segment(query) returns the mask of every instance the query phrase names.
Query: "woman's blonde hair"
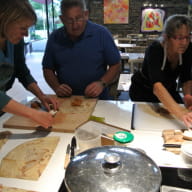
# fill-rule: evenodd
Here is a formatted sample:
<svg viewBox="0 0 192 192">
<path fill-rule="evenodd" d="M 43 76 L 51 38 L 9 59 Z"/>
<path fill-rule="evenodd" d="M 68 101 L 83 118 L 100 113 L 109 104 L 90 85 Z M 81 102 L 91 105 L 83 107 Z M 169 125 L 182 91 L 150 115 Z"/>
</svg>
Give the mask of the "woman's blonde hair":
<svg viewBox="0 0 192 192">
<path fill-rule="evenodd" d="M 24 18 L 32 20 L 34 23 L 35 24 L 37 20 L 37 18 L 36 14 L 28 0 L 1 0 L 0 13 L 0 37 L 4 37 L 7 26 L 7 25 L 11 23 L 19 20 Z"/>
</svg>

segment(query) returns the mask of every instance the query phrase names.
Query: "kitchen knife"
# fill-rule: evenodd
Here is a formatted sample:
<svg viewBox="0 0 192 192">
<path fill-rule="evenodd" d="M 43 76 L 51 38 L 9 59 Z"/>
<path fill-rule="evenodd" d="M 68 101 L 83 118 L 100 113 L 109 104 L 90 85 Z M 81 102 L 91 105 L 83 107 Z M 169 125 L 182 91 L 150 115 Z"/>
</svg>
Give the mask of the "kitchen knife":
<svg viewBox="0 0 192 192">
<path fill-rule="evenodd" d="M 70 161 L 70 151 L 71 147 L 69 143 L 66 150 L 66 154 L 64 164 L 64 169 L 66 169 Z"/>
<path fill-rule="evenodd" d="M 180 148 L 182 146 L 179 144 L 163 144 L 163 147 L 168 148 Z"/>
<path fill-rule="evenodd" d="M 75 149 L 77 145 L 75 136 L 73 136 L 71 140 L 71 152 L 70 159 L 72 160 L 74 158 L 75 154 Z"/>
</svg>

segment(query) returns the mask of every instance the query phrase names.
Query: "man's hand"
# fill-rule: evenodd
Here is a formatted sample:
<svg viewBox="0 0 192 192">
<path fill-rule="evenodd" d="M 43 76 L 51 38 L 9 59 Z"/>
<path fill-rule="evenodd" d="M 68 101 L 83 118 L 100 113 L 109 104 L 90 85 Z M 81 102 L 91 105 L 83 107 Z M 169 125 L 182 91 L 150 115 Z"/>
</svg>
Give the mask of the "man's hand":
<svg viewBox="0 0 192 192">
<path fill-rule="evenodd" d="M 92 83 L 87 86 L 85 90 L 85 96 L 90 97 L 98 97 L 102 92 L 104 88 L 104 86 L 103 86 L 101 81 L 96 81 Z"/>
<path fill-rule="evenodd" d="M 72 94 L 72 89 L 66 84 L 62 84 L 58 86 L 55 90 L 57 96 L 62 97 L 67 96 L 71 96 Z"/>
</svg>

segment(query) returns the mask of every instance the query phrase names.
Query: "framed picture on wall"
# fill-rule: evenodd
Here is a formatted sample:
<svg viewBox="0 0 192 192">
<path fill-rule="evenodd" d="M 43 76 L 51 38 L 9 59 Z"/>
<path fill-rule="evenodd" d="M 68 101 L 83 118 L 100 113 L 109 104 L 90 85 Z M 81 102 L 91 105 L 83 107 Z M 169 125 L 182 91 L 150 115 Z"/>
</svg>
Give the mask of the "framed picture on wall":
<svg viewBox="0 0 192 192">
<path fill-rule="evenodd" d="M 163 28 L 163 26 L 165 18 L 165 9 L 161 8 L 153 8 L 149 7 L 151 8 L 142 8 L 141 15 L 141 32 L 162 32 Z"/>
<path fill-rule="evenodd" d="M 104 0 L 104 24 L 127 24 L 129 20 L 129 0 Z"/>
</svg>

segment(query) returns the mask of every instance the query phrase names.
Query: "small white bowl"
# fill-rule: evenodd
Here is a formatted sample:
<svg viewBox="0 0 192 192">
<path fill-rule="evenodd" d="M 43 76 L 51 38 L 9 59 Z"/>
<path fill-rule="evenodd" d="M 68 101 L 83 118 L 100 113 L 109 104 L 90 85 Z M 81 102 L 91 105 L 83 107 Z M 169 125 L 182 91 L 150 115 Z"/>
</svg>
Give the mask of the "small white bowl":
<svg viewBox="0 0 192 192">
<path fill-rule="evenodd" d="M 191 144 L 189 143 L 185 143 L 187 144 L 183 144 L 181 147 L 181 155 L 183 159 L 187 164 L 191 164 L 192 166 L 192 142 Z"/>
</svg>

